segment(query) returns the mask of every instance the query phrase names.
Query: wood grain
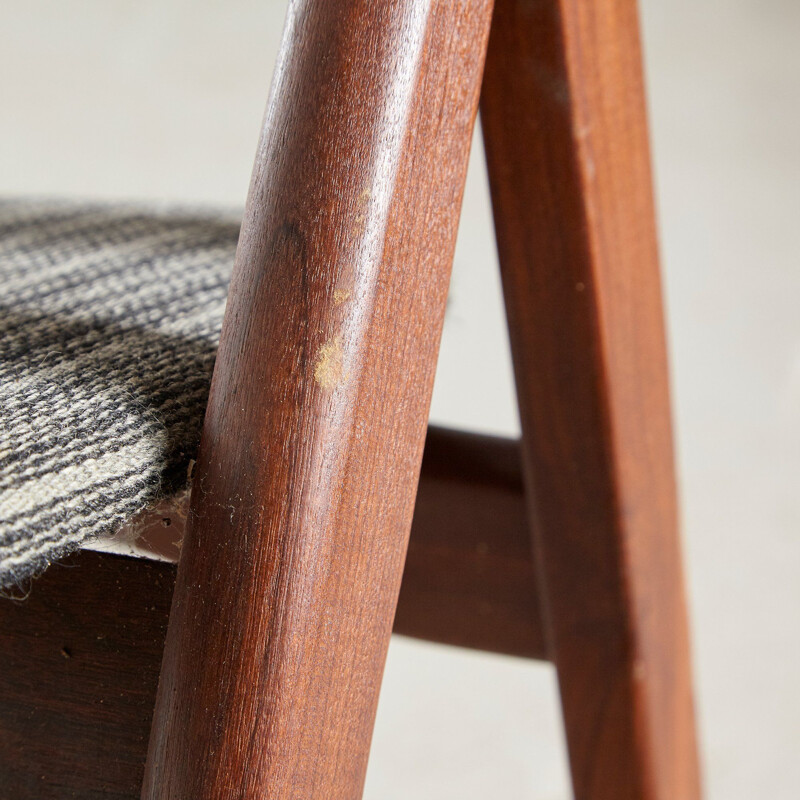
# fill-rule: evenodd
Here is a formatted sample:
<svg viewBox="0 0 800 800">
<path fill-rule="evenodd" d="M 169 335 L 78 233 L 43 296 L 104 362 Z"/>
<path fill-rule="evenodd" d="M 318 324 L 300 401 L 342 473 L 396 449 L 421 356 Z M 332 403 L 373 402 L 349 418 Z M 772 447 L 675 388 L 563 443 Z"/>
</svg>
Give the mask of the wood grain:
<svg viewBox="0 0 800 800">
<path fill-rule="evenodd" d="M 17 601 L 0 598 L 0 795 L 22 800 L 59 800 L 63 798 L 132 800 L 140 795 L 150 729 L 176 571 L 176 564 L 85 550 L 52 567 L 31 585 L 27 598 Z M 519 448 L 516 441 L 432 428 L 428 432 L 406 563 L 393 632 L 451 644 L 534 658 L 545 657 L 525 510 Z M 181 540 L 181 520 L 164 506 L 173 521 L 167 529 L 159 515 L 153 529 L 169 533 L 169 541 Z"/>
<path fill-rule="evenodd" d="M 34 582 L 25 600 L 0 599 L 0 795 L 23 800 L 59 800 L 63 798 L 132 800 L 139 796 L 176 571 L 175 564 L 86 551 L 55 565 Z M 418 497 L 394 628 L 397 632 L 441 642 L 536 658 L 545 657 L 524 505 L 518 442 L 431 428 L 427 437 Z M 168 529 L 171 539 L 181 534 L 180 520 L 176 516 Z"/>
<path fill-rule="evenodd" d="M 413 520 L 393 632 L 436 642 L 537 659 L 547 659 L 525 504 L 519 443 L 513 440 L 461 432 L 430 426 L 427 433 Z M 185 497 L 166 501 L 136 518 L 120 534 L 120 540 L 134 545 L 138 553 L 178 563 L 187 510 Z"/>
<path fill-rule="evenodd" d="M 693 716 L 687 630 L 678 536 L 666 363 L 637 16 L 634 0 L 497 0 L 482 96 L 482 117 L 524 438 L 523 450 L 537 554 L 543 577 L 544 611 L 560 682 L 575 796 L 580 800 L 695 800 L 700 794 Z"/>
<path fill-rule="evenodd" d="M 397 0 L 390 2 L 308 0 L 292 3 L 253 175 L 212 385 L 166 644 L 143 790 L 145 800 L 224 798 L 356 798 L 360 796 L 383 666 L 398 594 L 419 470 L 468 152 L 474 122 L 490 14 L 490 0 Z"/>
</svg>

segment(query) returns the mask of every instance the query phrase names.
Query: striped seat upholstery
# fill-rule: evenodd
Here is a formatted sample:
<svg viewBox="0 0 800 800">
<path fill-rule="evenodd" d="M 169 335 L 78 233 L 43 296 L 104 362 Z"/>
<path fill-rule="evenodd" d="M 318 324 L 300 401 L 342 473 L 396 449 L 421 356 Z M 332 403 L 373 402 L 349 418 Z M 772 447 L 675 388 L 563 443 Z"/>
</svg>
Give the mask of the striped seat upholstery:
<svg viewBox="0 0 800 800">
<path fill-rule="evenodd" d="M 187 483 L 187 468 L 197 447 L 238 234 L 237 216 L 112 205 L 1 201 L 0 206 L 0 588 L 20 586 L 54 560 L 93 538 L 113 534 L 126 520 Z"/>
</svg>

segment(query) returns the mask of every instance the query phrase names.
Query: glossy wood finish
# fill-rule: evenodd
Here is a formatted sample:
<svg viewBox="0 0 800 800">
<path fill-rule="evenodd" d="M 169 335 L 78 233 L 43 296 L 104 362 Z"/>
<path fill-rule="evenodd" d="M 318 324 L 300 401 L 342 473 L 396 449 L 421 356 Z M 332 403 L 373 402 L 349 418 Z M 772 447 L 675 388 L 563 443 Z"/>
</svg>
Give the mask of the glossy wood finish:
<svg viewBox="0 0 800 800">
<path fill-rule="evenodd" d="M 32 584 L 28 596 L 16 602 L 0 598 L 0 788 L 18 800 L 60 800 L 65 797 L 134 799 L 139 796 L 176 571 L 175 564 L 85 550 L 54 566 Z M 516 441 L 432 428 L 428 431 L 407 557 L 393 632 L 439 642 L 534 658 L 545 658 L 525 513 L 519 447 Z M 160 516 L 153 524 L 178 542 L 182 534 L 181 517 L 163 506 L 172 523 L 166 529 Z"/>
<path fill-rule="evenodd" d="M 517 441 L 432 427 L 428 429 L 401 590 L 394 622 L 394 632 L 436 642 L 537 659 L 547 659 L 527 522 L 519 445 Z M 140 553 L 177 562 L 183 536 L 186 511 L 183 500 L 164 503 L 133 521 L 121 539 L 134 545 Z"/>
<path fill-rule="evenodd" d="M 44 576 L 26 602 L 0 604 L 0 787 L 16 797 L 132 798 L 138 791 L 170 594 L 176 579 L 142 798 L 356 798 L 360 796 L 384 658 L 399 591 L 395 630 L 439 641 L 534 657 L 550 654 L 558 668 L 576 800 L 699 800 L 699 788 L 672 464 L 666 367 L 637 27 L 634 0 L 498 0 L 483 96 L 484 129 L 524 433 L 525 484 L 541 582 L 534 579 L 516 445 L 441 431 L 429 436 L 402 588 L 402 571 L 492 0 L 394 0 L 390 2 L 303 0 L 293 3 L 255 168 L 211 395 L 180 568 L 86 552 Z M 548 644 L 543 641 L 536 583 L 545 609 Z"/>
<path fill-rule="evenodd" d="M 66 797 L 131 799 L 139 797 L 176 571 L 175 564 L 85 550 L 54 566 L 32 584 L 24 600 L 0 599 L 0 788 L 18 800 L 59 800 Z M 519 448 L 516 441 L 432 428 L 428 432 L 404 575 L 393 631 L 439 642 L 534 658 L 545 658 L 525 511 Z M 153 529 L 168 533 L 170 543 L 182 537 L 181 519 L 165 505 L 171 524 L 164 528 L 162 516 L 154 518 Z"/>
<path fill-rule="evenodd" d="M 23 800 L 59 800 L 63 798 L 131 800 L 139 798 L 176 570 L 175 564 L 85 550 L 54 566 L 32 584 L 28 596 L 18 602 L 0 598 L 0 795 Z M 544 656 L 525 511 L 518 443 L 514 441 L 431 428 L 428 432 L 408 554 L 393 630 L 439 642 L 539 658 Z M 172 540 L 182 533 L 178 515 L 167 530 Z"/>
<path fill-rule="evenodd" d="M 383 666 L 399 588 L 423 446 L 428 408 L 490 17 L 490 0 L 396 0 L 392 2 L 308 0 L 292 3 L 251 184 L 209 402 L 167 638 L 143 790 L 145 800 L 224 798 L 356 798 L 360 796 Z"/>
<path fill-rule="evenodd" d="M 537 552 L 543 576 L 545 614 L 561 688 L 575 796 L 580 800 L 697 800 L 699 793 L 686 622 L 678 538 L 665 352 L 637 18 L 634 0 L 497 0 L 482 96 L 482 117 L 524 436 L 524 452 Z"/>
<path fill-rule="evenodd" d="M 442 643 L 537 659 L 547 659 L 526 515 L 519 444 L 512 440 L 453 431 L 432 426 L 428 429 L 408 549 L 393 632 Z M 133 545 L 140 554 L 178 562 L 186 515 L 185 501 L 181 498 L 163 503 L 132 521 L 119 538 Z"/>
</svg>

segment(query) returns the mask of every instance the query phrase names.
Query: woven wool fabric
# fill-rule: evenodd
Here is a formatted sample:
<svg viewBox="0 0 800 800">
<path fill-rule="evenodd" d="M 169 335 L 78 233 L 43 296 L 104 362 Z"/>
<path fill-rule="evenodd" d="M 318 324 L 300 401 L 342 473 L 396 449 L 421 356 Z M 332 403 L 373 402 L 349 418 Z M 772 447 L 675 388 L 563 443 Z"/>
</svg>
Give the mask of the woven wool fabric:
<svg viewBox="0 0 800 800">
<path fill-rule="evenodd" d="M 197 448 L 239 229 L 236 217 L 147 210 L 132 207 L 35 202 L 0 201 L 0 587 L 18 586 L 52 562 L 92 538 L 113 534 L 128 518 L 186 484 L 187 467 Z"/>
</svg>

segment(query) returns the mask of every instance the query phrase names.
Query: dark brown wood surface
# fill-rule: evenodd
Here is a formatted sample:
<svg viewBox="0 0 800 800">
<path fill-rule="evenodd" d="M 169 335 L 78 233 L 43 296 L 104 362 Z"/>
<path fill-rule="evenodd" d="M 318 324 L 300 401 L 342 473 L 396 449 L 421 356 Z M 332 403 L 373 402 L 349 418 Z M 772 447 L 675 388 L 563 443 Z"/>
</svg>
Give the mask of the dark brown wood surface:
<svg viewBox="0 0 800 800">
<path fill-rule="evenodd" d="M 512 440 L 448 430 L 431 426 L 428 430 L 408 550 L 393 631 L 443 643 L 538 659 L 546 658 L 524 498 L 519 443 Z M 178 562 L 186 514 L 186 498 L 181 496 L 135 518 L 122 537 L 135 542 L 138 551 Z"/>
<path fill-rule="evenodd" d="M 130 800 L 139 797 L 176 568 L 174 564 L 85 550 L 57 564 L 33 582 L 24 600 L 0 599 L 0 798 L 44 800 L 112 798 Z M 427 436 L 420 485 L 394 631 L 435 641 L 530 657 L 545 657 L 523 496 L 519 448 L 515 441 L 430 428 Z M 181 534 L 180 519 L 175 515 L 168 530 L 172 539 Z"/>
<path fill-rule="evenodd" d="M 144 800 L 224 798 L 358 798 L 361 793 L 377 699 L 399 588 L 423 447 L 431 389 L 490 18 L 490 0 L 394 0 L 390 2 L 309 0 L 292 3 L 253 175 L 212 385 L 167 638 L 143 790 Z"/>
<path fill-rule="evenodd" d="M 85 551 L 51 567 L 31 588 L 25 600 L 15 601 L 0 597 L 0 797 L 4 800 L 133 800 L 140 795 L 148 739 L 175 575 L 174 565 Z"/>
<path fill-rule="evenodd" d="M 378 691 L 404 560 L 489 16 L 491 0 L 399 0 L 382 4 L 309 0 L 293 4 L 255 168 L 214 382 L 170 621 L 142 797 L 146 798 L 360 797 Z M 672 460 L 666 365 L 636 12 L 633 0 L 498 0 L 483 96 L 485 138 L 524 433 L 526 485 L 549 642 L 544 646 L 525 537 L 516 449 L 447 433 L 429 447 L 415 518 L 427 535 L 412 538 L 394 627 L 423 637 L 525 655 L 551 654 L 558 668 L 576 800 L 697 800 L 700 795 Z M 133 797 L 138 786 L 174 567 L 87 552 L 49 573 L 24 603 L 0 603 L 0 789 L 15 797 Z"/>
<path fill-rule="evenodd" d="M 509 439 L 467 433 L 429 426 L 427 434 L 408 550 L 393 632 L 442 643 L 537 659 L 547 658 L 526 516 L 519 443 Z M 123 538 L 134 541 L 139 552 L 178 562 L 186 515 L 185 498 L 164 502 L 132 521 Z"/>
<path fill-rule="evenodd" d="M 519 444 L 514 441 L 430 427 L 427 437 L 409 547 L 393 631 L 444 643 L 543 660 L 546 655 L 523 491 Z"/>
<path fill-rule="evenodd" d="M 666 363 L 637 16 L 634 0 L 497 0 L 482 96 L 482 116 L 524 438 L 524 455 L 537 553 L 543 573 L 544 609 L 560 684 L 576 800 L 697 800 L 699 792 L 686 621 L 678 537 Z"/>
</svg>

